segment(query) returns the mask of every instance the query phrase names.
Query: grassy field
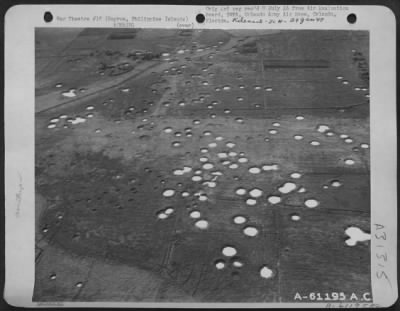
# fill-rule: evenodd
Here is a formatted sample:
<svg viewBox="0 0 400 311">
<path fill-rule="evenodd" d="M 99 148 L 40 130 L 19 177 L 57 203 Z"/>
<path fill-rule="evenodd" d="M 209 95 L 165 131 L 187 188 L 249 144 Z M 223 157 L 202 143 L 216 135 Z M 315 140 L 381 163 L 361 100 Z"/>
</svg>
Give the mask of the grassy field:
<svg viewBox="0 0 400 311">
<path fill-rule="evenodd" d="M 44 33 L 39 28 L 37 58 L 43 59 L 37 68 L 36 125 L 37 260 L 34 301 L 139 301 L 252 302 L 293 302 L 296 294 L 344 292 L 348 296 L 370 292 L 370 245 L 367 237 L 350 246 L 347 228 L 356 226 L 368 235 L 370 227 L 369 84 L 365 67 L 368 62 L 368 33 L 340 31 L 304 31 L 256 32 L 194 31 L 182 34 L 176 30 L 137 30 L 135 35 L 113 35 L 113 30 L 83 30 L 78 34 L 59 34 L 71 38 L 68 45 L 46 43 L 60 30 Z M 134 68 L 115 77 L 105 70 L 104 76 L 98 73 L 99 64 L 106 61 L 111 65 L 128 61 Z M 125 55 L 134 51 L 148 51 L 161 56 L 150 60 L 140 58 L 133 60 Z M 86 51 L 80 62 L 66 63 L 76 51 Z M 61 95 L 72 88 L 78 90 L 73 98 Z M 98 51 L 112 50 L 117 54 L 108 57 Z M 43 65 L 53 55 L 52 65 Z"/>
</svg>

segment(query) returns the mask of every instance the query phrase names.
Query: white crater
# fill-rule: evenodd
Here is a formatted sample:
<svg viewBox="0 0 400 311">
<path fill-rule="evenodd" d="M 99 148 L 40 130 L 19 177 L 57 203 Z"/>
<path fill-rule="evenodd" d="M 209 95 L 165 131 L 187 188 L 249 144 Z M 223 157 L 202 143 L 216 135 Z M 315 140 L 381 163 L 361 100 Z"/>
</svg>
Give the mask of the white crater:
<svg viewBox="0 0 400 311">
<path fill-rule="evenodd" d="M 361 230 L 360 228 L 352 226 L 353 227 L 350 227 L 345 230 L 345 234 L 349 236 L 349 238 L 344 242 L 349 246 L 355 246 L 358 242 L 362 242 L 366 241 L 371 240 L 371 234 L 366 233 Z"/>
<path fill-rule="evenodd" d="M 302 178 L 301 177 L 302 175 L 300 173 L 296 172 L 295 172 L 291 174 L 290 177 L 296 179 Z"/>
<path fill-rule="evenodd" d="M 266 266 L 263 266 L 260 270 L 260 276 L 263 278 L 268 279 L 272 277 L 273 275 L 273 271 Z"/>
<path fill-rule="evenodd" d="M 272 164 L 270 165 L 263 165 L 262 168 L 264 171 L 275 171 L 279 170 L 279 166 L 276 164 Z"/>
<path fill-rule="evenodd" d="M 208 221 L 204 220 L 197 220 L 199 221 L 195 222 L 195 226 L 200 229 L 204 230 L 208 228 L 209 224 Z"/>
<path fill-rule="evenodd" d="M 201 217 L 201 213 L 198 211 L 192 211 L 189 215 L 191 218 L 196 219 L 200 218 Z"/>
<path fill-rule="evenodd" d="M 326 131 L 330 130 L 330 127 L 328 125 L 320 124 L 322 125 L 318 125 L 317 130 L 317 131 L 321 133 L 325 133 Z"/>
<path fill-rule="evenodd" d="M 249 198 L 249 199 L 246 200 L 246 204 L 250 206 L 253 206 L 257 204 L 257 201 L 254 199 Z"/>
<path fill-rule="evenodd" d="M 237 188 L 239 189 L 236 189 L 235 193 L 238 195 L 245 195 L 247 193 L 246 189 L 242 188 Z"/>
<path fill-rule="evenodd" d="M 268 202 L 272 204 L 277 204 L 281 202 L 281 197 L 273 195 L 268 197 Z"/>
<path fill-rule="evenodd" d="M 233 220 L 234 223 L 237 224 L 243 224 L 248 220 L 243 216 L 235 216 Z"/>
<path fill-rule="evenodd" d="M 261 169 L 257 167 L 250 167 L 248 171 L 252 174 L 259 174 L 261 171 Z"/>
<path fill-rule="evenodd" d="M 211 169 L 215 167 L 214 166 L 212 163 L 205 163 L 202 167 L 204 168 L 202 169 L 209 170 Z"/>
<path fill-rule="evenodd" d="M 175 192 L 175 190 L 171 189 L 166 189 L 165 191 L 164 189 L 163 196 L 166 197 L 170 197 L 174 196 Z"/>
<path fill-rule="evenodd" d="M 250 237 L 253 237 L 257 235 L 258 233 L 258 229 L 254 227 L 249 226 L 249 227 L 244 228 L 243 231 L 244 234 Z"/>
<path fill-rule="evenodd" d="M 74 89 L 69 89 L 71 90 L 60 93 L 62 94 L 62 96 L 69 98 L 76 97 L 76 90 Z"/>
<path fill-rule="evenodd" d="M 314 208 L 318 206 L 319 205 L 319 201 L 318 201 L 315 199 L 307 199 L 304 203 L 306 207 L 310 208 Z"/>
<path fill-rule="evenodd" d="M 231 257 L 236 255 L 237 254 L 237 250 L 233 247 L 231 246 L 227 246 L 222 249 L 222 253 L 224 256 Z"/>
<path fill-rule="evenodd" d="M 346 165 L 354 165 L 355 163 L 355 161 L 351 159 L 345 159 L 345 161 L 344 161 Z"/>
<path fill-rule="evenodd" d="M 192 181 L 198 182 L 202 180 L 202 177 L 200 176 L 196 176 L 198 175 L 192 177 Z"/>
<path fill-rule="evenodd" d="M 296 188 L 296 184 L 291 182 L 287 182 L 285 183 L 280 187 L 278 189 L 280 192 L 286 194 L 291 192 L 295 190 Z"/>
<path fill-rule="evenodd" d="M 227 158 L 228 156 L 228 154 L 224 152 L 220 153 L 217 154 L 218 158 L 223 159 Z"/>
<path fill-rule="evenodd" d="M 259 197 L 263 194 L 262 190 L 258 189 L 259 188 L 255 188 L 249 191 L 249 195 L 254 198 L 258 198 Z"/>
</svg>

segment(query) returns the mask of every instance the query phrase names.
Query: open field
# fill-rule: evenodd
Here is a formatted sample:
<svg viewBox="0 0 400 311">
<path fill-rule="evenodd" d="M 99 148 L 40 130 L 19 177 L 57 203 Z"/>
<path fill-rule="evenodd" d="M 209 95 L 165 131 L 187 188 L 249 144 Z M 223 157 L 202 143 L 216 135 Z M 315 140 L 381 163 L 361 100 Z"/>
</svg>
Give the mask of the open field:
<svg viewBox="0 0 400 311">
<path fill-rule="evenodd" d="M 370 291 L 370 192 L 368 31 L 286 31 L 246 32 L 143 29 L 81 29 L 74 31 L 36 29 L 36 129 L 36 277 L 34 301 L 148 301 L 207 302 L 293 302 L 296 294 L 344 292 L 348 299 L 353 292 L 359 297 Z"/>
</svg>

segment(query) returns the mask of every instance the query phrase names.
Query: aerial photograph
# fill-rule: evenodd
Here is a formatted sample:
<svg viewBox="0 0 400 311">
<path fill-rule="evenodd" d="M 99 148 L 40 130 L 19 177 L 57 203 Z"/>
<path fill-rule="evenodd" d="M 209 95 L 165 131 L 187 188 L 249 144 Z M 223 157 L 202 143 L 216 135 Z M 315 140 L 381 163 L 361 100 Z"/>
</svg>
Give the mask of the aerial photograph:
<svg viewBox="0 0 400 311">
<path fill-rule="evenodd" d="M 252 30 L 123 28 L 47 28 L 35 28 L 35 285 L 32 299 L 36 302 L 65 302 L 296 303 L 371 300 L 370 133 L 369 31 L 341 30 Z"/>
</svg>

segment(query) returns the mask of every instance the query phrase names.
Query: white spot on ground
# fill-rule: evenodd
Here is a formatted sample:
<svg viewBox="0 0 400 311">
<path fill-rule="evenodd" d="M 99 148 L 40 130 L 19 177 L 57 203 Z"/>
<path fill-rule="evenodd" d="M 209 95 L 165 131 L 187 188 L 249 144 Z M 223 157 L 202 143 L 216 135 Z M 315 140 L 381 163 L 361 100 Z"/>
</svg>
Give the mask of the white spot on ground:
<svg viewBox="0 0 400 311">
<path fill-rule="evenodd" d="M 54 128 L 57 126 L 54 124 L 49 124 L 47 127 L 50 129 Z"/>
<path fill-rule="evenodd" d="M 158 218 L 160 219 L 164 219 L 168 218 L 168 214 L 167 216 L 166 214 L 161 212 L 161 213 L 158 214 Z"/>
<path fill-rule="evenodd" d="M 281 202 L 281 197 L 273 195 L 268 197 L 268 202 L 272 204 L 277 204 Z"/>
<path fill-rule="evenodd" d="M 257 201 L 254 199 L 249 198 L 249 199 L 246 200 L 246 204 L 250 206 L 253 206 L 257 204 Z"/>
<path fill-rule="evenodd" d="M 346 165 L 354 165 L 355 163 L 355 161 L 351 159 L 345 159 L 345 161 L 344 161 Z"/>
<path fill-rule="evenodd" d="M 214 165 L 210 163 L 206 163 L 202 166 L 203 168 L 204 169 L 209 170 L 215 167 L 214 166 Z"/>
<path fill-rule="evenodd" d="M 196 222 L 195 225 L 198 228 L 203 230 L 208 228 L 209 224 L 208 225 L 208 221 L 204 220 L 200 220 Z"/>
<path fill-rule="evenodd" d="M 306 207 L 310 208 L 314 208 L 318 206 L 319 204 L 319 202 L 315 199 L 307 199 L 304 203 Z"/>
<path fill-rule="evenodd" d="M 222 253 L 224 256 L 231 257 L 237 254 L 237 250 L 233 247 L 229 246 L 227 246 L 222 249 Z"/>
<path fill-rule="evenodd" d="M 294 135 L 294 139 L 297 140 L 302 140 L 304 137 L 301 135 Z"/>
<path fill-rule="evenodd" d="M 191 218 L 196 219 L 200 218 L 201 214 L 199 211 L 192 211 L 189 215 Z"/>
<path fill-rule="evenodd" d="M 71 90 L 60 93 L 62 94 L 62 96 L 70 98 L 72 97 L 76 97 L 76 90 L 74 89 L 69 89 Z"/>
<path fill-rule="evenodd" d="M 278 133 L 278 131 L 274 129 L 270 129 L 269 132 L 269 133 L 274 135 Z"/>
<path fill-rule="evenodd" d="M 274 171 L 279 170 L 279 166 L 277 164 L 274 164 L 270 165 L 263 165 L 262 168 L 264 171 L 272 171 L 272 170 Z"/>
<path fill-rule="evenodd" d="M 75 125 L 76 124 L 82 123 L 86 122 L 86 119 L 81 117 L 76 117 L 75 119 L 69 120 L 68 120 L 70 123 Z"/>
<path fill-rule="evenodd" d="M 262 190 L 258 189 L 259 188 L 255 188 L 249 191 L 249 195 L 254 198 L 258 198 L 259 197 L 263 194 Z"/>
<path fill-rule="evenodd" d="M 295 190 L 296 188 L 296 184 L 291 182 L 287 182 L 285 183 L 280 187 L 278 189 L 280 192 L 286 194 Z"/>
<path fill-rule="evenodd" d="M 239 261 L 234 261 L 233 264 L 233 266 L 239 268 L 243 267 L 243 263 Z"/>
<path fill-rule="evenodd" d="M 257 235 L 258 233 L 258 229 L 254 227 L 249 226 L 243 229 L 243 233 L 248 236 L 253 237 Z"/>
<path fill-rule="evenodd" d="M 294 221 L 298 221 L 302 218 L 297 214 L 292 214 L 291 216 L 291 220 Z"/>
<path fill-rule="evenodd" d="M 164 189 L 163 196 L 166 197 L 171 197 L 175 194 L 175 190 L 171 189 L 166 189 L 165 191 Z"/>
<path fill-rule="evenodd" d="M 331 182 L 331 185 L 334 187 L 340 187 L 342 185 L 340 181 L 336 180 L 335 180 Z"/>
<path fill-rule="evenodd" d="M 217 143 L 213 142 L 211 143 L 210 143 L 207 145 L 211 148 L 213 148 L 217 147 Z"/>
<path fill-rule="evenodd" d="M 359 146 L 364 149 L 368 149 L 369 148 L 369 144 L 365 143 L 363 143 Z"/>
<path fill-rule="evenodd" d="M 247 192 L 247 190 L 243 188 L 240 188 L 236 189 L 235 193 L 238 195 L 245 195 Z"/>
<path fill-rule="evenodd" d="M 232 169 L 236 169 L 240 166 L 237 165 L 239 164 L 233 163 L 229 165 L 229 168 Z"/>
<path fill-rule="evenodd" d="M 250 167 L 248 171 L 252 174 L 259 174 L 261 171 L 261 169 L 257 167 Z"/>
<path fill-rule="evenodd" d="M 349 237 L 345 242 L 348 246 L 355 246 L 358 242 L 362 242 L 367 241 L 371 239 L 371 235 L 362 231 L 361 229 L 357 227 L 351 226 L 345 230 L 346 235 L 350 236 Z"/>
<path fill-rule="evenodd" d="M 248 161 L 248 159 L 244 157 L 242 157 L 238 159 L 238 162 L 241 163 L 247 163 Z"/>
<path fill-rule="evenodd" d="M 192 171 L 192 168 L 187 166 L 184 166 L 183 171 L 184 173 L 188 173 Z"/>
<path fill-rule="evenodd" d="M 298 115 L 297 117 L 296 115 L 296 120 L 304 120 L 304 116 Z"/>
<path fill-rule="evenodd" d="M 174 209 L 170 207 L 168 208 L 166 208 L 164 212 L 166 215 L 169 215 L 173 213 L 174 211 Z"/>
<path fill-rule="evenodd" d="M 193 176 L 192 179 L 192 181 L 198 182 L 202 180 L 202 177 L 200 176 Z"/>
<path fill-rule="evenodd" d="M 260 276 L 267 279 L 271 278 L 273 275 L 273 271 L 266 266 L 263 266 L 260 271 Z"/>
<path fill-rule="evenodd" d="M 222 153 L 218 153 L 217 156 L 221 159 L 227 158 L 228 156 L 228 154 L 224 152 Z"/>
<path fill-rule="evenodd" d="M 322 124 L 320 125 L 318 125 L 317 130 L 317 131 L 321 133 L 325 133 L 326 131 L 330 130 L 329 126 Z"/>
<path fill-rule="evenodd" d="M 296 179 L 302 178 L 301 177 L 302 175 L 300 173 L 296 172 L 295 172 L 291 174 L 290 177 Z"/>
<path fill-rule="evenodd" d="M 233 220 L 234 223 L 237 224 L 242 224 L 246 222 L 248 220 L 243 216 L 235 216 Z"/>
<path fill-rule="evenodd" d="M 236 144 L 232 142 L 227 142 L 226 145 L 228 148 L 232 148 L 236 146 Z"/>
<path fill-rule="evenodd" d="M 313 146 L 319 146 L 320 144 L 320 142 L 318 141 L 312 141 L 309 143 Z"/>
<path fill-rule="evenodd" d="M 191 194 L 189 192 L 185 191 L 181 193 L 182 197 L 187 197 Z"/>
<path fill-rule="evenodd" d="M 219 270 L 223 269 L 225 267 L 225 263 L 222 261 L 218 261 L 217 263 L 216 261 L 215 267 Z"/>
</svg>

